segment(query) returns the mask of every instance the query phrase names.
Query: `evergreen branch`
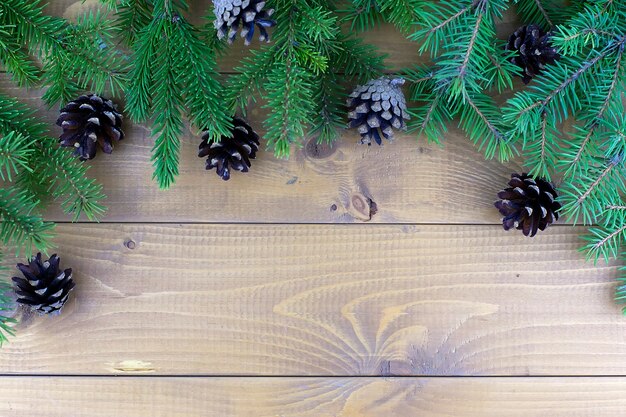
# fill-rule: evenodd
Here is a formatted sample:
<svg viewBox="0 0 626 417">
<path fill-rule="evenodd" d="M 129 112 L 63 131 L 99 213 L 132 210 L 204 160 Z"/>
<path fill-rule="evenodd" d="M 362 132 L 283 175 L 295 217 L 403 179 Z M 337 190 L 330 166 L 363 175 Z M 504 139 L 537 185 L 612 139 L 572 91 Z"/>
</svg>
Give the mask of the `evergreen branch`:
<svg viewBox="0 0 626 417">
<path fill-rule="evenodd" d="M 68 99 L 78 89 L 102 93 L 106 87 L 113 92 L 124 84 L 125 80 L 123 62 L 115 52 L 107 48 L 106 42 L 110 36 L 106 22 L 106 16 L 98 13 L 84 15 L 74 24 L 70 24 L 62 19 L 44 15 L 40 0 L 25 2 L 18 0 L 5 0 L 0 5 L 0 25 L 13 28 L 11 32 L 16 44 L 43 61 L 43 80 L 50 87 L 44 95 L 44 100 L 49 104 Z"/>
<path fill-rule="evenodd" d="M 340 11 L 345 14 L 344 21 L 350 22 L 351 26 L 351 30 L 364 31 L 372 28 L 382 21 L 386 21 L 392 23 L 403 33 L 408 33 L 412 26 L 416 24 L 422 20 L 421 8 L 424 0 L 351 0 L 350 9 Z"/>
<path fill-rule="evenodd" d="M 607 110 L 612 103 L 617 101 L 621 109 L 621 98 L 615 94 L 619 86 L 621 91 L 623 87 L 620 76 L 623 76 L 623 67 L 621 63 L 623 56 L 623 47 L 618 50 L 615 66 L 608 89 L 602 92 L 604 96 L 599 107 L 590 117 L 586 117 L 587 121 L 585 128 L 581 130 L 585 132 L 582 141 L 578 144 L 574 145 L 577 150 L 573 158 L 569 160 L 565 159 L 565 172 L 571 174 L 575 168 L 584 169 L 581 165 L 583 154 L 587 151 L 592 139 L 594 136 L 598 127 L 601 127 Z"/>
<path fill-rule="evenodd" d="M 178 59 L 178 71 L 181 76 L 175 81 L 181 85 L 184 99 L 184 107 L 189 111 L 191 123 L 203 130 L 208 131 L 211 139 L 216 140 L 223 136 L 230 136 L 232 129 L 230 113 L 224 107 L 221 102 L 223 91 L 221 86 L 216 80 L 219 75 L 217 71 L 217 65 L 213 53 L 199 38 L 199 33 L 180 16 L 176 22 L 175 31 L 176 29 L 175 39 L 182 45 Z"/>
<path fill-rule="evenodd" d="M 378 0 L 352 0 L 350 4 L 350 8 L 345 10 L 340 10 L 345 16 L 343 21 L 350 22 L 350 27 L 351 31 L 366 31 L 378 25 L 383 19 L 378 4 Z"/>
<path fill-rule="evenodd" d="M 13 289 L 10 283 L 4 281 L 0 281 L 0 348 L 4 343 L 8 342 L 8 336 L 14 336 L 15 332 L 12 327 L 16 323 L 15 319 L 6 315 L 12 311 L 12 300 L 10 294 Z M 6 272 L 6 267 L 1 267 L 2 272 Z"/>
<path fill-rule="evenodd" d="M 312 76 L 299 66 L 295 60 L 288 61 L 277 64 L 268 76 L 268 80 L 265 88 L 268 92 L 266 96 L 267 103 L 264 107 L 270 110 L 266 123 L 268 147 L 273 145 L 275 154 L 278 158 L 284 158 L 288 156 L 291 142 L 301 145 L 300 139 L 305 136 L 305 128 L 309 123 L 313 109 L 307 98 L 313 96 L 312 85 Z"/>
<path fill-rule="evenodd" d="M 153 66 L 154 62 L 153 60 L 160 42 L 161 22 L 160 20 L 155 19 L 141 31 L 137 41 L 134 46 L 134 52 L 133 57 L 134 65 L 131 69 L 130 74 L 130 80 L 126 94 L 127 100 L 126 111 L 135 121 L 142 121 L 146 119 L 151 112 L 152 98 L 151 88 L 153 81 L 154 73 Z"/>
<path fill-rule="evenodd" d="M 314 114 L 312 134 L 318 134 L 317 142 L 329 144 L 335 141 L 339 137 L 338 129 L 345 127 L 344 116 L 344 109 L 337 104 L 343 100 L 343 90 L 340 86 L 337 77 L 334 73 L 330 72 L 323 75 L 319 81 L 314 87 L 316 91 L 315 98 L 317 105 Z"/>
<path fill-rule="evenodd" d="M 21 170 L 31 170 L 28 164 L 31 155 L 33 151 L 32 146 L 32 140 L 27 139 L 26 137 L 18 133 L 12 131 L 0 137 L 0 179 L 3 181 L 12 181 L 12 174 L 16 174 Z"/>
<path fill-rule="evenodd" d="M 236 68 L 236 74 L 230 77 L 226 91 L 226 98 L 227 108 L 232 113 L 239 111 L 245 115 L 248 102 L 248 98 L 254 100 L 254 96 L 260 89 L 262 80 L 266 78 L 275 61 L 274 53 L 272 49 L 265 47 L 259 50 L 253 50 L 250 56 L 243 60 L 240 67 Z"/>
<path fill-rule="evenodd" d="M 505 161 L 511 158 L 516 152 L 511 140 L 507 135 L 500 124 L 501 117 L 497 106 L 491 97 L 484 94 L 474 93 L 471 95 L 467 95 L 464 100 L 465 105 L 459 104 L 460 121 L 459 124 L 466 132 L 473 143 L 477 145 L 479 149 L 484 151 L 486 158 L 493 158 L 497 153 L 498 160 Z"/>
<path fill-rule="evenodd" d="M 549 29 L 555 26 L 557 22 L 555 21 L 554 17 L 559 14 L 558 10 L 567 7 L 563 4 L 553 4 L 556 2 L 551 2 L 544 0 L 516 0 L 518 16 L 519 14 L 526 24 L 539 24 L 545 28 L 543 29 Z"/>
<path fill-rule="evenodd" d="M 179 93 L 179 87 L 177 83 L 177 77 L 178 63 L 171 52 L 178 44 L 175 30 L 170 17 L 161 19 L 161 26 L 159 32 L 163 37 L 157 46 L 156 56 L 161 58 L 161 65 L 154 71 L 154 79 L 159 80 L 159 84 L 154 84 L 151 93 L 153 100 L 154 121 L 153 134 L 155 138 L 155 143 L 152 152 L 152 160 L 155 171 L 153 177 L 158 183 L 160 188 L 164 189 L 168 188 L 173 184 L 178 173 L 180 142 L 179 138 L 183 129 L 182 115 L 183 101 Z"/>
<path fill-rule="evenodd" d="M 101 185 L 94 179 L 87 176 L 89 167 L 81 162 L 65 149 L 59 148 L 57 139 L 49 137 L 41 137 L 36 143 L 34 157 L 30 163 L 31 167 L 35 167 L 35 172 L 49 184 L 49 188 L 55 200 L 59 200 L 59 204 L 65 213 L 72 216 L 73 221 L 77 221 L 83 213 L 90 221 L 97 221 L 103 216 L 106 210 L 102 203 L 105 198 Z"/>
<path fill-rule="evenodd" d="M 577 223 L 581 215 L 584 224 L 593 224 L 603 211 L 607 201 L 615 201 L 619 199 L 619 194 L 624 191 L 624 187 L 623 178 L 621 172 L 623 168 L 623 156 L 617 156 L 610 159 L 604 166 L 600 165 L 592 166 L 588 170 L 573 181 L 569 181 L 563 184 L 561 188 L 562 196 L 561 195 L 562 207 L 561 212 L 571 218 Z"/>
<path fill-rule="evenodd" d="M 621 226 L 604 228 L 589 228 L 590 235 L 585 236 L 584 239 L 589 242 L 589 243 L 580 249 L 587 252 L 587 259 L 593 259 L 595 264 L 599 258 L 604 258 L 607 263 L 610 258 L 617 258 L 622 244 L 626 238 L 626 221 L 620 224 Z"/>
<path fill-rule="evenodd" d="M 455 30 L 458 22 L 462 21 L 464 16 L 470 12 L 472 7 L 471 2 L 467 2 L 464 7 L 459 8 L 457 4 L 446 0 L 438 2 L 429 2 L 421 11 L 421 22 L 423 27 L 421 29 L 409 36 L 409 39 L 421 43 L 419 50 L 420 54 L 429 51 L 432 57 L 439 55 L 439 48 L 444 42 Z"/>
<path fill-rule="evenodd" d="M 412 27 L 422 21 L 422 14 L 423 0 L 386 0 L 382 2 L 380 11 L 383 16 L 385 16 L 386 20 L 392 23 L 402 32 L 408 34 Z"/>
<path fill-rule="evenodd" d="M 32 177 L 37 178 L 37 184 L 47 184 L 47 189 L 55 199 L 61 199 L 61 206 L 65 213 L 73 215 L 75 221 L 83 212 L 90 220 L 96 220 L 104 213 L 105 209 L 101 202 L 104 198 L 101 185 L 87 176 L 88 165 L 83 164 L 70 153 L 58 146 L 58 141 L 45 135 L 46 128 L 44 124 L 36 121 L 33 116 L 34 111 L 13 99 L 0 95 L 0 134 L 22 136 L 29 145 L 28 160 L 29 169 L 21 169 L 19 183 L 26 184 L 32 184 Z"/>
<path fill-rule="evenodd" d="M 125 44 L 130 46 L 142 38 L 139 37 L 142 32 L 150 23 L 153 10 L 152 4 L 146 0 L 122 0 L 117 8 L 116 18 L 114 30 Z"/>
<path fill-rule="evenodd" d="M 349 37 L 348 35 L 342 35 L 338 40 L 340 46 L 337 48 L 339 52 L 333 54 L 331 58 L 336 64 L 336 68 L 343 68 L 347 77 L 356 78 L 356 82 L 363 83 L 381 76 L 384 69 L 384 61 L 385 55 L 380 55 L 374 46 L 363 43 L 361 39 Z"/>
<path fill-rule="evenodd" d="M 28 258 L 31 255 L 33 246 L 39 251 L 44 252 L 50 247 L 51 231 L 54 227 L 53 223 L 43 221 L 42 217 L 35 213 L 38 202 L 32 199 L 30 195 L 23 191 L 19 191 L 9 188 L 0 188 L 0 240 L 6 245 L 11 245 L 20 244 L 17 248 L 18 254 L 23 248 Z"/>
<path fill-rule="evenodd" d="M 20 86 L 32 86 L 39 81 L 39 70 L 26 54 L 21 50 L 20 46 L 13 42 L 9 33 L 5 31 L 0 27 L 0 64 L 4 65 L 6 69 L 11 75 L 13 80 Z"/>
<path fill-rule="evenodd" d="M 421 107 L 415 111 L 415 117 L 409 123 L 409 131 L 417 131 L 418 135 L 424 135 L 429 141 L 440 144 L 441 142 L 440 138 L 444 137 L 447 130 L 447 123 L 452 120 L 452 112 L 443 96 L 434 92 L 427 95 L 420 96 L 418 100 L 428 103 L 425 107 Z"/>
</svg>

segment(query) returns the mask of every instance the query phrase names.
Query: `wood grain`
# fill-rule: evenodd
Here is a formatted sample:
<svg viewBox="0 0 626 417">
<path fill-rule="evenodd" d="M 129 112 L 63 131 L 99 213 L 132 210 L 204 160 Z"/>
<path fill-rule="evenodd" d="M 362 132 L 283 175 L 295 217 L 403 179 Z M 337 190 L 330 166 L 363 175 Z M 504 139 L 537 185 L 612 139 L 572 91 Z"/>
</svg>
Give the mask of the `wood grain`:
<svg viewBox="0 0 626 417">
<path fill-rule="evenodd" d="M 612 300 L 616 267 L 586 264 L 577 252 L 579 228 L 554 227 L 532 241 L 518 233 L 506 233 L 496 226 L 275 225 L 85 225 L 59 225 L 57 243 L 64 266 L 73 268 L 78 285 L 74 296 L 59 318 L 31 317 L 22 321 L 16 338 L 0 350 L 0 373 L 223 375 L 560 375 L 626 374 L 626 322 Z"/>
<path fill-rule="evenodd" d="M 302 149 L 295 149 L 290 160 L 277 160 L 271 152 L 261 151 L 248 174 L 235 173 L 229 182 L 223 181 L 212 171 L 206 171 L 204 160 L 197 157 L 198 136 L 187 131 L 183 138 L 180 166 L 181 173 L 172 189 L 162 192 L 151 178 L 153 170 L 150 158 L 153 141 L 146 126 L 126 123 L 127 138 L 115 148 L 113 155 L 100 154 L 92 161 L 85 162 L 92 166 L 90 174 L 103 184 L 109 210 L 103 222 L 250 222 L 315 223 L 346 223 L 370 221 L 376 223 L 471 223 L 494 224 L 499 222 L 499 215 L 493 205 L 497 192 L 506 185 L 511 172 L 521 171 L 519 160 L 504 164 L 495 161 L 486 161 L 461 132 L 455 129 L 450 130 L 443 148 L 408 135 L 399 135 L 394 143 L 370 147 L 357 144 L 358 134 L 346 131 L 336 147 L 318 146 L 312 137 Z M 20 96 L 22 101 L 39 110 L 39 117 L 50 125 L 51 135 L 59 135 L 59 130 L 54 124 L 58 114 L 58 109 L 47 110 L 40 100 L 40 92 L 32 91 L 26 96 L 5 78 L 0 83 L 0 91 Z M 67 217 L 53 203 L 46 215 L 51 220 L 68 221 Z M 264 116 L 256 106 L 251 113 L 251 123 L 259 127 Z"/>
<path fill-rule="evenodd" d="M 20 377 L 0 379 L 0 415 L 15 417 L 30 417 L 42 415 L 49 417 L 195 417 L 208 416 L 231 417 L 371 417 L 394 416 L 447 417 L 622 417 L 626 402 L 626 378 L 479 378 L 333 378 L 58 378 Z"/>
<path fill-rule="evenodd" d="M 520 170 L 518 160 L 504 165 L 494 161 L 487 162 L 459 130 L 452 128 L 445 139 L 445 150 L 409 135 L 399 135 L 396 142 L 380 147 L 357 146 L 358 136 L 355 132 L 345 132 L 337 145 L 332 148 L 316 145 L 315 138 L 306 138 L 302 149 L 295 149 L 290 161 L 276 160 L 271 152 L 263 151 L 254 162 L 250 174 L 234 175 L 230 182 L 224 182 L 212 171 L 204 171 L 204 160 L 197 158 L 198 132 L 185 132 L 183 139 L 179 176 L 172 190 L 161 192 L 152 178 L 153 169 L 150 158 L 153 142 L 148 125 L 125 123 L 126 139 L 117 146 L 113 155 L 100 155 L 88 164 L 92 165 L 91 175 L 104 185 L 109 210 L 103 221 L 144 222 L 260 222 L 301 223 L 345 223 L 369 221 L 377 223 L 499 223 L 498 215 L 492 204 L 496 194 L 506 183 L 511 172 Z M 417 48 L 388 24 L 364 34 L 365 41 L 374 43 L 390 55 L 389 63 L 393 68 L 406 67 L 425 60 L 417 55 Z M 54 123 L 58 114 L 58 108 L 47 110 L 40 100 L 41 92 L 19 90 L 3 75 L 0 91 L 17 96 L 35 108 L 40 108 L 40 117 L 51 126 L 51 135 L 60 134 Z M 54 0 L 46 7 L 48 13 L 72 19 L 99 4 L 97 0 Z M 242 56 L 236 44 L 222 61 L 222 70 L 230 72 Z M 191 16 L 201 16 L 210 6 L 210 1 L 191 1 Z M 264 115 L 258 107 L 252 109 L 251 123 L 261 134 Z M 68 221 L 67 217 L 53 204 L 45 216 L 51 220 Z M 514 21 L 510 12 L 499 27 L 504 34 L 512 29 Z"/>
</svg>

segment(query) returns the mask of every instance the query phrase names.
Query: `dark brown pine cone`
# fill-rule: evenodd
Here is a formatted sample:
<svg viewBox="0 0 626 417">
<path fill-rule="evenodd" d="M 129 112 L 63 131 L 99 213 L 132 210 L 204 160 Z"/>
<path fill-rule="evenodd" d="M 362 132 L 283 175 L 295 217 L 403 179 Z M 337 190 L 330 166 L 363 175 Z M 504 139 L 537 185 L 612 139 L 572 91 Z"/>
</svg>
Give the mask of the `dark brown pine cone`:
<svg viewBox="0 0 626 417">
<path fill-rule="evenodd" d="M 233 129 L 231 137 L 221 137 L 219 141 L 209 143 L 209 133 L 205 132 L 202 137 L 203 140 L 199 146 L 198 157 L 207 157 L 206 164 L 207 171 L 215 167 L 218 175 L 224 180 L 230 179 L 231 169 L 247 173 L 251 164 L 250 159 L 255 159 L 260 144 L 258 134 L 242 119 L 235 117 L 233 120 Z"/>
<path fill-rule="evenodd" d="M 17 286 L 16 292 L 19 297 L 16 302 L 29 306 L 33 309 L 42 313 L 49 314 L 60 310 L 68 299 L 70 291 L 74 288 L 75 284 L 72 278 L 72 269 L 59 270 L 60 259 L 56 254 L 51 256 L 49 260 L 43 261 L 41 253 L 39 253 L 26 265 L 21 263 L 16 266 L 26 278 L 14 277 L 12 279 Z"/>
<path fill-rule="evenodd" d="M 556 201 L 557 193 L 552 184 L 540 178 L 534 179 L 525 173 L 519 174 L 513 173 L 508 184 L 510 187 L 498 193 L 499 200 L 494 204 L 503 216 L 503 226 L 505 230 L 515 228 L 522 231 L 524 235 L 532 237 L 540 230 L 544 230 L 549 225 L 557 221 L 559 216 L 558 211 L 562 206 Z"/>
<path fill-rule="evenodd" d="M 400 86 L 405 82 L 399 78 L 393 79 L 381 77 L 356 88 L 349 96 L 347 102 L 349 123 L 349 127 L 358 129 L 361 136 L 361 143 L 371 145 L 372 140 L 381 146 L 383 137 L 389 140 L 393 140 L 393 129 L 406 129 L 405 119 L 409 119 L 405 98 Z"/>
<path fill-rule="evenodd" d="M 259 0 L 214 0 L 214 12 L 216 19 L 214 23 L 217 30 L 218 38 L 222 39 L 227 36 L 228 43 L 233 43 L 239 30 L 241 30 L 241 37 L 243 37 L 245 45 L 249 45 L 253 38 L 256 24 L 260 33 L 259 40 L 269 42 L 270 38 L 266 29 L 275 26 L 276 22 L 270 18 L 274 11 L 273 9 L 263 10 L 267 1 Z"/>
<path fill-rule="evenodd" d="M 121 128 L 122 124 L 122 116 L 117 110 L 115 105 L 112 101 L 93 94 L 81 96 L 68 104 L 62 109 L 56 124 L 64 129 L 60 139 L 61 146 L 76 148 L 74 152 L 82 161 L 95 158 L 98 145 L 107 155 L 113 151 L 114 142 L 124 139 L 124 134 Z"/>
<path fill-rule="evenodd" d="M 552 47 L 550 39 L 551 34 L 544 31 L 538 25 L 530 24 L 519 28 L 510 36 L 505 49 L 519 52 L 510 61 L 522 69 L 522 80 L 527 85 L 533 77 L 541 73 L 544 68 L 548 65 L 554 64 L 560 57 L 556 49 Z"/>
</svg>

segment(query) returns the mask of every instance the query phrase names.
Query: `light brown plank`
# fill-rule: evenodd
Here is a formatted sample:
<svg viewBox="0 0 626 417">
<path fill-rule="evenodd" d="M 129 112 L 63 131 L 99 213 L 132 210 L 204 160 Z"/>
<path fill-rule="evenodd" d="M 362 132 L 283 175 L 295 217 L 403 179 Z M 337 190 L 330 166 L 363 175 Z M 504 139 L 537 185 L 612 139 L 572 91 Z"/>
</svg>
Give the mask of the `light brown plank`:
<svg viewBox="0 0 626 417">
<path fill-rule="evenodd" d="M 73 266 L 78 286 L 73 298 L 61 316 L 55 318 L 33 317 L 20 324 L 17 337 L 0 350 L 0 373 L 107 374 L 112 373 L 302 375 L 575 375 L 626 374 L 626 323 L 613 299 L 615 267 L 585 264 L 577 250 L 579 228 L 555 227 L 533 240 L 490 226 L 281 225 L 99 225 L 59 225 L 58 248 L 65 267 Z"/>
<path fill-rule="evenodd" d="M 447 136 L 445 150 L 409 135 L 400 135 L 395 142 L 381 148 L 360 146 L 355 132 L 345 132 L 338 145 L 332 149 L 316 146 L 314 138 L 308 139 L 304 148 L 295 151 L 290 161 L 276 160 L 271 152 L 262 151 L 248 175 L 236 175 L 228 182 L 222 182 L 215 173 L 204 171 L 204 160 L 197 158 L 198 132 L 185 132 L 181 154 L 180 175 L 174 188 L 166 192 L 160 191 L 152 178 L 150 155 L 153 144 L 148 125 L 125 124 L 127 136 L 111 156 L 101 155 L 88 164 L 93 165 L 92 175 L 104 184 L 109 210 L 103 221 L 146 222 L 242 222 L 343 223 L 370 221 L 380 223 L 472 223 L 492 224 L 500 221 L 492 204 L 496 194 L 506 183 L 510 172 L 520 170 L 518 161 L 503 165 L 493 161 L 484 162 L 482 154 L 474 149 L 462 132 L 453 128 Z M 399 67 L 414 63 L 418 58 L 409 52 L 417 49 L 390 26 L 385 26 L 363 36 L 378 43 Z M 59 109 L 46 110 L 39 98 L 41 92 L 18 90 L 5 76 L 0 83 L 0 91 L 20 97 L 34 107 L 41 108 L 40 117 L 49 123 L 51 135 L 59 135 L 59 129 L 54 125 Z M 54 0 L 48 5 L 47 12 L 71 19 L 97 4 L 97 0 Z M 252 125 L 263 133 L 262 122 L 265 118 L 258 107 L 252 110 Z M 54 204 L 46 214 L 49 219 L 63 221 L 68 219 Z M 231 68 L 239 58 L 234 47 L 224 68 Z M 200 15 L 200 9 L 208 7 L 206 2 L 192 2 L 193 15 Z M 511 26 L 512 18 L 508 17 L 503 24 Z"/>
<path fill-rule="evenodd" d="M 153 141 L 146 126 L 126 123 L 127 138 L 116 147 L 112 155 L 99 154 L 93 161 L 85 162 L 92 165 L 91 175 L 104 185 L 109 210 L 103 221 L 146 222 L 243 222 L 344 223 L 369 221 L 379 223 L 473 223 L 494 224 L 499 222 L 499 215 L 493 205 L 497 192 L 505 186 L 512 172 L 521 170 L 519 161 L 502 164 L 495 161 L 486 161 L 460 131 L 452 129 L 445 140 L 445 148 L 405 135 L 400 135 L 395 142 L 371 147 L 357 144 L 359 135 L 352 131 L 346 132 L 335 147 L 317 146 L 313 137 L 304 148 L 295 150 L 289 161 L 276 159 L 271 152 L 261 151 L 248 174 L 234 173 L 230 181 L 223 181 L 212 171 L 206 171 L 204 159 L 197 158 L 198 135 L 184 134 L 180 165 L 181 174 L 173 188 L 162 192 L 151 178 L 153 171 L 150 158 Z M 5 79 L 0 84 L 0 91 L 20 96 L 21 100 L 40 110 L 40 118 L 49 123 L 51 134 L 58 135 L 61 129 L 54 125 L 59 109 L 47 110 L 40 100 L 40 92 L 32 91 L 27 95 Z M 252 108 L 251 124 L 261 127 L 263 115 L 259 107 Z M 53 204 L 46 216 L 53 220 L 69 220 Z M 375 202 L 376 210 L 370 210 L 369 201 Z"/>
<path fill-rule="evenodd" d="M 589 378 L 515 378 L 511 379 L 491 378 L 430 378 L 408 379 L 358 378 L 193 378 L 58 378 L 19 377 L 0 379 L 0 414 L 15 417 L 65 417 L 70 416 L 93 417 L 192 417 L 209 416 L 232 417 L 371 417 L 394 416 L 447 417 L 571 417 L 575 416 L 596 417 L 621 417 L 626 406 L 626 378 L 593 379 Z"/>
</svg>

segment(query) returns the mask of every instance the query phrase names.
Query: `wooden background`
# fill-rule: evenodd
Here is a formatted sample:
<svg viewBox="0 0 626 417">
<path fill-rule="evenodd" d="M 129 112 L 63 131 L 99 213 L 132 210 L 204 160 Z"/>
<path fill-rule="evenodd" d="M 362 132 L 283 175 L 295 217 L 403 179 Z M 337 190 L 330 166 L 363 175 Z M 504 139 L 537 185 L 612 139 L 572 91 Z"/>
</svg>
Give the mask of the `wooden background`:
<svg viewBox="0 0 626 417">
<path fill-rule="evenodd" d="M 505 165 L 484 159 L 458 130 L 451 128 L 443 148 L 403 135 L 382 147 L 357 146 L 357 134 L 347 131 L 336 147 L 319 147 L 311 140 L 288 161 L 275 160 L 269 152 L 261 152 L 248 175 L 235 173 L 229 182 L 223 182 L 196 157 L 198 138 L 188 132 L 182 148 L 181 175 L 172 190 L 160 192 L 151 180 L 151 140 L 147 126 L 126 124 L 127 137 L 110 156 L 99 154 L 90 173 L 104 183 L 109 213 L 102 223 L 71 223 L 54 209 L 46 217 L 59 221 L 57 246 L 64 265 L 73 267 L 78 286 L 62 315 L 52 318 L 27 316 L 17 329 L 19 335 L 0 350 L 0 416 L 27 417 L 172 417 L 181 416 L 268 417 L 495 416 L 623 416 L 626 403 L 626 321 L 612 300 L 617 266 L 585 263 L 578 250 L 580 229 L 565 224 L 554 227 L 532 239 L 502 230 L 492 202 L 513 171 L 520 171 L 519 160 Z M 416 49 L 388 26 L 367 34 L 367 38 L 391 55 L 389 61 L 396 69 L 418 61 Z M 57 109 L 46 110 L 39 99 L 41 91 L 20 92 L 3 76 L 0 88 L 41 109 L 41 117 L 53 124 Z M 71 18 L 94 3 L 77 0 L 54 0 L 47 11 Z M 222 62 L 223 72 L 230 72 L 238 58 L 234 52 Z M 500 33 L 510 32 L 516 25 L 508 19 L 499 26 Z M 258 125 L 260 117 L 254 109 L 252 123 Z"/>
</svg>

